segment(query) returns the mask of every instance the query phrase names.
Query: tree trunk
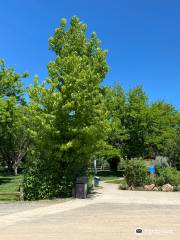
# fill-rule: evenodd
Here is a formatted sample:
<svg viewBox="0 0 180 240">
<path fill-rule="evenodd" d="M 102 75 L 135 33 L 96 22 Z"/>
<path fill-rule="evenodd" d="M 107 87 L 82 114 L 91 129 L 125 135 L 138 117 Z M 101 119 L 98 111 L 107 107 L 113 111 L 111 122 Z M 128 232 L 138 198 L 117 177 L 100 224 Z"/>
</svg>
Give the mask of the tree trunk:
<svg viewBox="0 0 180 240">
<path fill-rule="evenodd" d="M 18 172 L 18 167 L 16 166 L 14 166 L 14 175 L 16 176 Z"/>
</svg>

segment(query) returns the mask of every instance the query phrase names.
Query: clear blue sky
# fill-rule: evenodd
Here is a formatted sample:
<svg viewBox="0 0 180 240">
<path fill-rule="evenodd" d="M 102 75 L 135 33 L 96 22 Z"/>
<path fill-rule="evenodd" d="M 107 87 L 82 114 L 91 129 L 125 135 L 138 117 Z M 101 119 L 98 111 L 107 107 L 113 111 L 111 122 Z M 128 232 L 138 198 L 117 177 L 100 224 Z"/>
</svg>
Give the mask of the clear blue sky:
<svg viewBox="0 0 180 240">
<path fill-rule="evenodd" d="M 112 86 L 115 83 L 120 83 L 127 90 L 139 84 L 142 84 L 151 101 L 162 99 L 174 105 L 180 111 L 180 9 L 180 0 L 74 0 L 6 0 L 1 1 L 0 28 L 0 56 L 5 60 L 7 64 L 15 67 L 19 72 L 27 70 L 31 76 L 26 82 L 27 85 L 32 82 L 33 77 L 36 73 L 42 81 L 47 75 L 46 65 L 52 57 L 52 53 L 48 49 L 48 38 L 53 35 L 54 30 L 59 24 L 60 19 L 65 17 L 69 20 L 71 16 L 76 15 L 88 25 L 88 35 L 95 30 L 102 41 L 103 48 L 108 49 L 108 62 L 110 69 L 104 83 Z"/>
</svg>

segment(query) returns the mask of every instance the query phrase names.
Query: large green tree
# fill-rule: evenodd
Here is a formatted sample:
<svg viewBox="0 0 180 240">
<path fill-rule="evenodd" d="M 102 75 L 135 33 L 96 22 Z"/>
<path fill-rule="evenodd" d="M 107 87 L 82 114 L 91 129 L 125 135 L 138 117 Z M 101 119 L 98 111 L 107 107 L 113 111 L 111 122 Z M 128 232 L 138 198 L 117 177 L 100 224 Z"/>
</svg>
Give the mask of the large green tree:
<svg viewBox="0 0 180 240">
<path fill-rule="evenodd" d="M 106 51 L 101 50 L 100 46 L 100 42 L 93 32 L 89 40 L 86 36 L 86 30 L 87 26 L 76 17 L 72 17 L 69 28 L 66 27 L 66 20 L 62 19 L 59 27 L 56 29 L 53 37 L 49 39 L 49 47 L 55 54 L 55 60 L 48 63 L 48 71 L 49 75 L 46 81 L 41 85 L 36 83 L 34 87 L 31 87 L 30 93 L 31 101 L 30 105 L 31 111 L 37 114 L 37 121 L 39 121 L 40 131 L 34 130 L 35 138 L 35 144 L 36 160 L 33 165 L 29 167 L 25 180 L 25 189 L 27 198 L 44 198 L 71 194 L 71 188 L 77 176 L 86 174 L 92 158 L 93 154 L 97 147 L 99 142 L 104 136 L 104 119 L 106 114 L 100 89 L 100 84 L 108 71 L 108 67 L 106 61 Z"/>
</svg>

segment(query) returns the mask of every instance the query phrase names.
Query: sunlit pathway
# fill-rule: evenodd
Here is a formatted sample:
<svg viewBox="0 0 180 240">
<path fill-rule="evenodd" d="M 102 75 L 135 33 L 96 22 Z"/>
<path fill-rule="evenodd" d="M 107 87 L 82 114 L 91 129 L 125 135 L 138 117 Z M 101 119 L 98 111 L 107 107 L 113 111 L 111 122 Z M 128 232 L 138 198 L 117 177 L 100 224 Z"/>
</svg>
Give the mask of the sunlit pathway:
<svg viewBox="0 0 180 240">
<path fill-rule="evenodd" d="M 98 191 L 88 199 L 84 200 L 73 200 L 62 203 L 52 202 L 46 202 L 39 204 L 11 204 L 8 211 L 4 208 L 8 208 L 8 204 L 0 204 L 0 228 L 2 240 L 33 240 L 59 239 L 66 240 L 113 240 L 120 239 L 124 240 L 129 239 L 180 239 L 180 193 L 145 192 L 123 191 L 119 191 L 116 185 L 103 183 L 103 188 Z M 136 235 L 135 231 L 137 227 L 141 227 L 144 232 L 140 235 Z"/>
</svg>

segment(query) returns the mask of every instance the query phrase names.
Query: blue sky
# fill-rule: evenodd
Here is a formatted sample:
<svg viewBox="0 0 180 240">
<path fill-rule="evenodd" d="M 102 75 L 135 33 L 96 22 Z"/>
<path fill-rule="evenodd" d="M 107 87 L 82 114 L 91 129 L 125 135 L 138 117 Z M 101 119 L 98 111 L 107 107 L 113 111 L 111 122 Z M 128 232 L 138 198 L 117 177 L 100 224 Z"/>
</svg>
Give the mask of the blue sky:
<svg viewBox="0 0 180 240">
<path fill-rule="evenodd" d="M 34 75 L 38 75 L 41 82 L 47 75 L 46 65 L 53 57 L 52 53 L 48 50 L 48 38 L 53 35 L 54 30 L 59 24 L 61 18 L 66 18 L 69 20 L 71 16 L 76 15 L 84 22 L 88 25 L 87 35 L 89 36 L 92 31 L 96 31 L 99 38 L 101 39 L 103 48 L 108 49 L 108 63 L 111 68 L 103 84 L 112 85 L 119 82 L 126 90 L 140 84 L 143 86 L 151 101 L 162 99 L 172 104 L 180 111 L 180 9 L 180 0 L 77 0 L 33 0 L 29 1 L 19 0 L 5 0 L 1 1 L 0 28 L 0 56 L 5 60 L 8 65 L 16 67 L 17 72 L 28 71 L 30 76 L 25 83 L 27 85 L 31 83 Z"/>
</svg>

